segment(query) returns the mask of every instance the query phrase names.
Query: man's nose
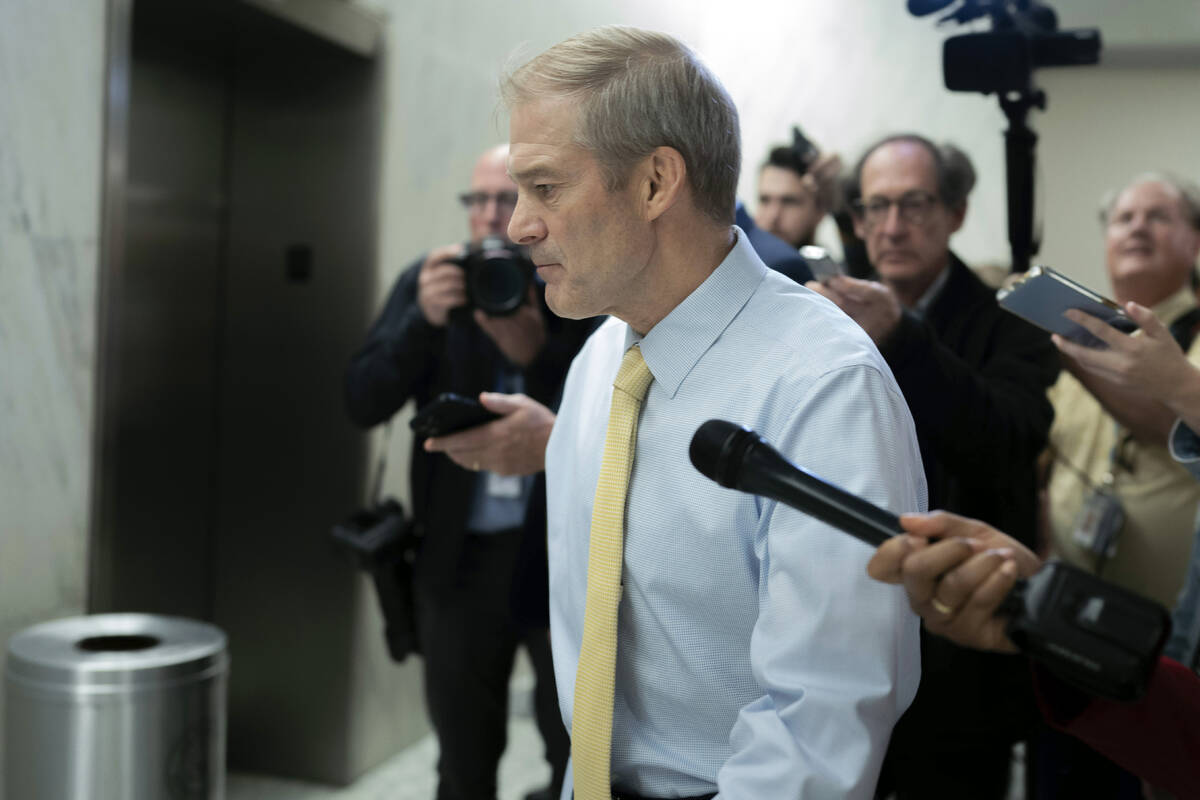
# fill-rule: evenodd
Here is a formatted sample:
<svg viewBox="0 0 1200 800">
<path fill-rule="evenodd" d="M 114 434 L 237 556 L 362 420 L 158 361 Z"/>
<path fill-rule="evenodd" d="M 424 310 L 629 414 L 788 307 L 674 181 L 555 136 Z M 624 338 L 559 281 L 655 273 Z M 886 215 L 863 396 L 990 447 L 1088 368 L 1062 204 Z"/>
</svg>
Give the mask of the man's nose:
<svg viewBox="0 0 1200 800">
<path fill-rule="evenodd" d="M 1138 212 L 1133 214 L 1130 219 L 1129 229 L 1130 233 L 1143 233 L 1148 232 L 1150 219 L 1147 214 Z"/>
<path fill-rule="evenodd" d="M 539 217 L 529 211 L 528 203 L 518 196 L 518 200 L 508 224 L 507 230 L 509 239 L 514 243 L 528 246 L 544 239 L 546 235 L 545 225 Z"/>
<path fill-rule="evenodd" d="M 886 235 L 891 236 L 897 236 L 902 234 L 907 231 L 907 227 L 901 217 L 900 211 L 900 207 L 898 203 L 893 203 L 888 206 L 883 219 L 879 225 L 880 231 Z"/>
</svg>

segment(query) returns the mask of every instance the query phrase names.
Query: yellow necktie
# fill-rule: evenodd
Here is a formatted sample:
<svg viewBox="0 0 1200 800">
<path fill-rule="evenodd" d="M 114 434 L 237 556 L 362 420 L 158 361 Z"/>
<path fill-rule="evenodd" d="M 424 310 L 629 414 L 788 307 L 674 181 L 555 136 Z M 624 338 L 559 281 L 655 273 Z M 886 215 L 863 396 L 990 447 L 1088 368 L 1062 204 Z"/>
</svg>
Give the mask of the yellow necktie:
<svg viewBox="0 0 1200 800">
<path fill-rule="evenodd" d="M 653 378 L 636 345 L 626 352 L 615 380 L 609 422 L 595 498 L 590 535 L 586 603 L 583 636 L 576 678 L 571 736 L 575 799 L 580 800 L 610 800 L 610 766 L 618 609 L 620 600 L 626 494 L 633 460 L 641 404 Z"/>
</svg>

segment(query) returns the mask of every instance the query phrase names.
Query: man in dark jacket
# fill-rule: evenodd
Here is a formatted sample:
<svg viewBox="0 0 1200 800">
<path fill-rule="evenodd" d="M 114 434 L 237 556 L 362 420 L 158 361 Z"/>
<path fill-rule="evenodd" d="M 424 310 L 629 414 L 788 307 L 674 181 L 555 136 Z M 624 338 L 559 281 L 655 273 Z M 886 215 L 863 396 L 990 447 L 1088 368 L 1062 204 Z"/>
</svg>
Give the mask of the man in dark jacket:
<svg viewBox="0 0 1200 800">
<path fill-rule="evenodd" d="M 1036 530 L 1036 458 L 1044 446 L 1053 414 L 1044 392 L 1057 376 L 1058 358 L 1046 335 L 998 307 L 993 292 L 949 250 L 949 237 L 962 226 L 975 173 L 965 155 L 951 146 L 938 146 L 916 135 L 889 136 L 866 151 L 854 170 L 861 198 L 856 202 L 855 223 L 879 280 L 867 281 L 844 277 L 807 285 L 833 300 L 871 335 L 893 371 L 913 414 L 927 478 L 930 505 L 989 522 L 1032 546 Z M 935 637 L 922 637 L 922 682 L 915 702 L 894 731 L 879 789 L 881 797 L 894 790 L 899 797 L 1003 798 L 1007 792 L 1010 749 L 1031 721 L 1027 667 L 1011 657 L 967 651 Z"/>
<path fill-rule="evenodd" d="M 438 800 L 485 800 L 496 797 L 496 768 L 506 742 L 509 679 L 517 644 L 526 646 L 537 675 L 536 714 L 553 772 L 552 786 L 529 797 L 558 798 L 570 746 L 558 710 L 548 639 L 544 482 L 542 476 L 515 477 L 464 468 L 414 442 L 411 467 L 413 515 L 423 545 L 415 568 L 415 600 L 429 714 L 440 744 Z M 523 393 L 553 407 L 571 360 L 595 324 L 557 319 L 544 305 L 542 286 L 533 284 L 526 301 L 511 315 L 493 317 L 467 307 L 465 271 L 455 260 L 464 254 L 463 245 L 446 245 L 417 260 L 400 276 L 363 349 L 353 357 L 347 375 L 348 409 L 355 422 L 366 427 L 387 420 L 412 398 L 419 409 L 443 391 L 476 397 L 482 392 Z M 485 151 L 474 168 L 470 190 L 460 198 L 468 211 L 472 243 L 490 236 L 504 237 L 516 200 L 516 188 L 506 173 L 507 145 Z"/>
</svg>

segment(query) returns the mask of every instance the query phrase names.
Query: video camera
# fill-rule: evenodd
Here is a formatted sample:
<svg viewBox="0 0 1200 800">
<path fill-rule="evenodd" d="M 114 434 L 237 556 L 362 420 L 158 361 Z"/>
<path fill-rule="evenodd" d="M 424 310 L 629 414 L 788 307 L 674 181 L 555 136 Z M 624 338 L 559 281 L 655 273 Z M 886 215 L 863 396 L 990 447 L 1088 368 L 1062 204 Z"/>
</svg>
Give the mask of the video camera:
<svg viewBox="0 0 1200 800">
<path fill-rule="evenodd" d="M 954 36 L 945 41 L 943 47 L 943 76 L 948 90 L 999 94 L 1032 90 L 1032 70 L 1042 67 L 1098 64 L 1100 48 L 1100 33 L 1094 28 L 1059 31 L 1056 13 L 1049 7 L 1033 0 L 964 0 L 953 11 L 939 20 L 940 25 L 948 22 L 965 23 L 987 17 L 993 20 L 993 30 Z M 918 17 L 939 12 L 954 5 L 959 0 L 908 0 L 907 11 Z"/>
<path fill-rule="evenodd" d="M 943 46 L 943 76 L 946 87 L 953 91 L 995 93 L 1010 124 L 1006 132 L 1006 181 L 1008 193 L 1008 227 L 1013 272 L 1027 272 L 1040 245 L 1035 228 L 1034 190 L 1036 133 L 1026 123 L 1031 108 L 1046 109 L 1045 93 L 1033 85 L 1033 70 L 1040 67 L 1098 64 L 1101 44 L 1099 30 L 1091 28 L 1059 31 L 1056 12 L 1036 0 L 906 0 L 909 13 L 921 17 L 955 7 L 938 22 L 968 23 L 983 18 L 992 19 L 992 31 L 963 34 L 946 39 Z"/>
</svg>

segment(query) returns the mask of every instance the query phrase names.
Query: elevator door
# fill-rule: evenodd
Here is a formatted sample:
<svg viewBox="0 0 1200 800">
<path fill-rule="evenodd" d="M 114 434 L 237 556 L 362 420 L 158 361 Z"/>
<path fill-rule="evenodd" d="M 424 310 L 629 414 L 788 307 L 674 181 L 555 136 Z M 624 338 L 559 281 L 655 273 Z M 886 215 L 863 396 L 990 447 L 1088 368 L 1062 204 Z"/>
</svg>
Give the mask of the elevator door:
<svg viewBox="0 0 1200 800">
<path fill-rule="evenodd" d="M 363 338 L 375 301 L 381 79 L 377 62 L 247 4 L 230 0 L 132 0 L 125 187 L 124 258 L 106 266 L 108 356 L 101 362 L 102 430 L 90 593 L 92 611 L 142 611 L 212 620 L 228 633 L 231 653 L 229 752 L 232 767 L 344 783 L 403 744 L 396 734 L 406 728 L 371 711 L 392 707 L 411 692 L 387 665 L 364 580 L 328 543 L 328 528 L 363 502 L 365 438 L 346 421 L 341 390 L 345 362 Z M 358 678 L 364 664 L 387 678 L 367 687 Z M 325 19 L 352 12 L 330 0 Z M 322 2 L 279 5 L 310 12 Z"/>
</svg>

